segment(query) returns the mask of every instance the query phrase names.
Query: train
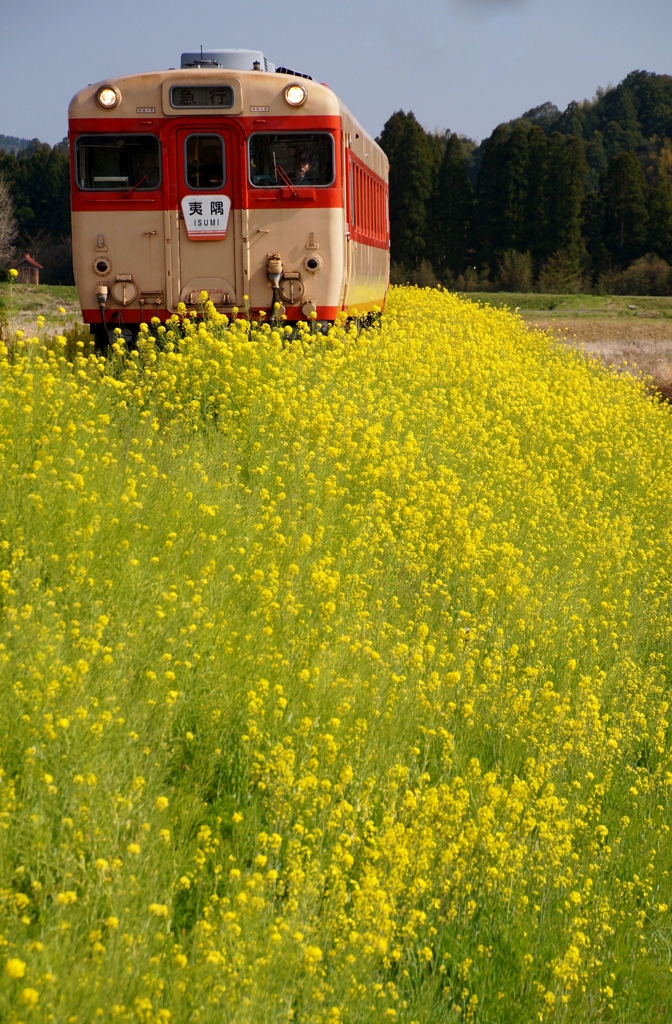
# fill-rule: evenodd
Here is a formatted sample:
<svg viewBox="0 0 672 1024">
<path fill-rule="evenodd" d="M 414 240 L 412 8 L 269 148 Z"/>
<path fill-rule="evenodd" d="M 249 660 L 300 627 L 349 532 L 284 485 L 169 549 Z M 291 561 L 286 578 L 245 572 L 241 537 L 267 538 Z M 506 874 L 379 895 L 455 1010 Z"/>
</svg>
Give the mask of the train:
<svg viewBox="0 0 672 1024">
<path fill-rule="evenodd" d="M 204 50 L 181 54 L 180 68 L 115 77 L 78 91 L 69 108 L 73 265 L 83 318 L 102 347 L 116 328 L 134 336 L 143 322 L 167 319 L 179 310 L 202 310 L 204 291 L 217 310 L 228 315 L 283 317 L 289 323 L 310 318 L 323 323 L 384 308 L 389 282 L 389 165 L 384 152 L 327 85 L 286 67 L 274 67 L 260 50 Z"/>
</svg>

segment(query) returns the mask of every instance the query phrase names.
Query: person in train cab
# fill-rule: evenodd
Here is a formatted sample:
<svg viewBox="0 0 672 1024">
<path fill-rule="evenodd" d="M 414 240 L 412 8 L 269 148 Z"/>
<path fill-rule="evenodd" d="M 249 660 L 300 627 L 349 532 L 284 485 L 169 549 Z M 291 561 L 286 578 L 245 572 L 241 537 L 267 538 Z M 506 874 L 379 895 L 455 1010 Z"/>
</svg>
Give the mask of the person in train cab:
<svg viewBox="0 0 672 1024">
<path fill-rule="evenodd" d="M 303 157 L 299 162 L 298 170 L 295 176 L 295 183 L 301 183 L 305 182 L 309 175 L 311 164 L 309 160 Z"/>
</svg>

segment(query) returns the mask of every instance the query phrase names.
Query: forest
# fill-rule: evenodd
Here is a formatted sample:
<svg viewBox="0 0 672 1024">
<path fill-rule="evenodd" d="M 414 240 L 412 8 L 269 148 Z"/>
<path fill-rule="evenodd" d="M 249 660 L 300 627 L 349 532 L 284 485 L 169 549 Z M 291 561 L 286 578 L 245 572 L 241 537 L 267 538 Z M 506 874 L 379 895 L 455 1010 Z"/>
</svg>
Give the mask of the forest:
<svg viewBox="0 0 672 1024">
<path fill-rule="evenodd" d="M 390 159 L 390 201 L 392 280 L 397 283 L 444 284 L 455 289 L 562 292 L 591 291 L 631 294 L 672 294 L 672 76 L 633 70 L 618 86 L 599 90 L 593 99 L 570 103 L 563 112 L 549 101 L 498 127 L 481 144 L 453 132 L 426 131 L 412 112 L 397 111 L 388 119 L 378 140 Z M 8 186 L 18 230 L 17 247 L 28 250 L 43 266 L 43 282 L 72 284 L 69 199 L 69 159 L 66 139 L 54 147 L 0 135 L 0 181 Z"/>
<path fill-rule="evenodd" d="M 51 284 L 73 284 L 70 212 L 70 184 L 69 157 L 67 139 L 52 147 L 35 139 L 25 144 L 25 140 L 0 135 L 0 184 L 7 184 L 17 230 L 14 241 L 14 251 L 28 251 L 44 268 L 41 274 L 41 282 Z"/>
<path fill-rule="evenodd" d="M 598 91 L 594 99 L 570 103 L 564 113 L 548 102 L 497 128 L 480 144 L 451 132 L 425 131 L 412 112 L 397 111 L 388 120 L 378 140 L 390 159 L 390 210 L 393 281 L 430 284 L 437 280 L 457 289 L 564 292 L 592 290 L 628 294 L 672 294 L 672 77 L 634 70 L 616 87 Z"/>
</svg>

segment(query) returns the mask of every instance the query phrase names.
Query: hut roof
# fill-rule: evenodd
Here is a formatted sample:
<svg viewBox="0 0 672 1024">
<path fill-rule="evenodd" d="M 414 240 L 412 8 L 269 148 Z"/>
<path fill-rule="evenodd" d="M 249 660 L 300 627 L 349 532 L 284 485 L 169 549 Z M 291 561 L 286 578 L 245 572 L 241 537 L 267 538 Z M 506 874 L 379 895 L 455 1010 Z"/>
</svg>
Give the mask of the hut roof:
<svg viewBox="0 0 672 1024">
<path fill-rule="evenodd" d="M 21 260 L 17 261 L 14 265 L 15 269 L 19 267 L 26 264 L 40 270 L 44 268 L 34 259 L 30 255 L 26 253 Z"/>
</svg>

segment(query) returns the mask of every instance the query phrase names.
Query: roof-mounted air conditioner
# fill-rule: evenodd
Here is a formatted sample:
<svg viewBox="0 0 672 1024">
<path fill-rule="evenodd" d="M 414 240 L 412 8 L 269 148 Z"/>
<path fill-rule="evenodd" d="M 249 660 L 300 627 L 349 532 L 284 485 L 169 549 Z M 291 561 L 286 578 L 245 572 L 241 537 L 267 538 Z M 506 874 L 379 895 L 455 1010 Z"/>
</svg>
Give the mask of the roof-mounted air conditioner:
<svg viewBox="0 0 672 1024">
<path fill-rule="evenodd" d="M 254 70 L 269 72 L 275 71 L 275 66 L 269 62 L 261 51 L 244 49 L 229 49 L 205 50 L 201 47 L 200 52 L 189 52 L 181 54 L 181 68 L 202 68 L 206 69 L 219 68 L 231 70 L 250 71 Z"/>
</svg>

